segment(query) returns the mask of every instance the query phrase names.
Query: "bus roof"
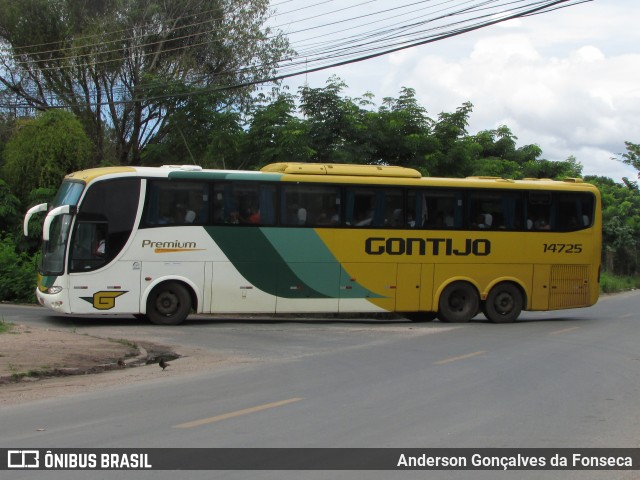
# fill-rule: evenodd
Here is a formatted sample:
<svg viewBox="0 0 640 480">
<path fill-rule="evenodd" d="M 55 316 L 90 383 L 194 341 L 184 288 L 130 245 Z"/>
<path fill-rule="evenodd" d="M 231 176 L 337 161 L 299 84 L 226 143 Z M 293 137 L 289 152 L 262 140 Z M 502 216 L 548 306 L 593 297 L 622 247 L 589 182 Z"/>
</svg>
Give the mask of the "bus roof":
<svg viewBox="0 0 640 480">
<path fill-rule="evenodd" d="M 130 167 L 126 166 L 97 168 L 75 172 L 68 175 L 64 179 L 83 181 L 88 184 L 97 179 L 104 177 L 136 176 L 141 177 L 167 177 L 175 179 L 198 180 L 273 181 L 346 184 L 401 185 L 419 187 L 433 186 L 442 187 L 526 189 L 576 190 L 597 190 L 596 187 L 578 178 L 569 178 L 561 180 L 527 178 L 520 180 L 515 180 L 489 176 L 473 176 L 464 178 L 422 177 L 419 171 L 410 168 L 393 166 L 280 162 L 264 166 L 260 171 L 222 170 L 205 169 L 194 165 L 167 165 L 160 167 Z"/>
<path fill-rule="evenodd" d="M 420 172 L 414 169 L 404 167 L 392 166 L 369 165 L 349 164 L 329 164 L 307 163 L 276 163 L 267 165 L 260 170 L 263 172 L 274 172 L 288 174 L 323 175 L 360 176 L 414 178 L 421 178 L 422 176 Z"/>
</svg>

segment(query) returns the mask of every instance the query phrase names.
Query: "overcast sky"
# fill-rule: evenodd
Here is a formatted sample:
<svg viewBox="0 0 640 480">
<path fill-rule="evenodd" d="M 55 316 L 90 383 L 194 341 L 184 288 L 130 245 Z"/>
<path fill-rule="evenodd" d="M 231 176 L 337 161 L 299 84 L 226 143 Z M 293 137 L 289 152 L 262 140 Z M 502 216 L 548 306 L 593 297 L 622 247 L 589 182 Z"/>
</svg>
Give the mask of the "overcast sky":
<svg viewBox="0 0 640 480">
<path fill-rule="evenodd" d="M 536 143 L 542 148 L 544 159 L 564 160 L 573 154 L 584 167 L 583 174 L 608 176 L 618 181 L 625 176 L 635 181 L 638 171 L 612 159 L 615 154 L 625 152 L 624 141 L 640 142 L 640 0 L 596 0 L 540 15 L 512 20 L 451 38 L 404 50 L 374 59 L 291 78 L 284 82 L 294 91 L 305 82 L 312 88 L 324 87 L 330 75 L 337 75 L 348 85 L 347 96 L 360 97 L 366 92 L 374 93 L 377 106 L 385 96 L 397 97 L 402 87 L 414 88 L 419 101 L 435 120 L 439 112 L 451 112 L 468 100 L 475 106 L 470 118 L 469 134 L 506 124 L 515 135 L 519 146 Z M 293 46 L 301 48 L 319 29 L 300 31 L 303 26 L 319 26 L 331 19 L 350 18 L 392 6 L 402 6 L 417 2 L 409 0 L 343 0 L 339 2 L 302 0 L 286 1 L 271 0 L 279 14 L 272 20 L 286 32 L 290 32 Z M 355 28 L 355 23 L 344 22 L 342 29 Z M 433 0 L 442 4 L 455 2 L 444 0 Z"/>
</svg>

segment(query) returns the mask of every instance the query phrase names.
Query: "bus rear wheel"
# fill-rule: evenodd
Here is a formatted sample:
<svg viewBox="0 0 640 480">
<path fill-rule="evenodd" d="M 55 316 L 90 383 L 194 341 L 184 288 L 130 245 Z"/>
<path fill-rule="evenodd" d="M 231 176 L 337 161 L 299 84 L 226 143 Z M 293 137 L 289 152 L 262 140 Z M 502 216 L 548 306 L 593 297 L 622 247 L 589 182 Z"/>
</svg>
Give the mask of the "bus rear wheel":
<svg viewBox="0 0 640 480">
<path fill-rule="evenodd" d="M 153 323 L 159 325 L 176 325 L 182 323 L 187 317 L 191 310 L 192 304 L 190 295 L 186 287 L 178 282 L 164 282 L 153 289 L 150 294 L 147 301 L 147 308 L 146 317 Z"/>
<path fill-rule="evenodd" d="M 515 285 L 509 282 L 503 282 L 493 287 L 489 293 L 483 307 L 483 313 L 492 323 L 507 323 L 514 322 L 518 317 L 522 310 L 524 301 L 521 290 Z"/>
<path fill-rule="evenodd" d="M 438 317 L 442 322 L 460 323 L 469 321 L 477 314 L 479 307 L 479 296 L 474 286 L 467 282 L 462 281 L 458 281 L 450 284 L 444 289 L 440 297 L 439 304 Z"/>
</svg>

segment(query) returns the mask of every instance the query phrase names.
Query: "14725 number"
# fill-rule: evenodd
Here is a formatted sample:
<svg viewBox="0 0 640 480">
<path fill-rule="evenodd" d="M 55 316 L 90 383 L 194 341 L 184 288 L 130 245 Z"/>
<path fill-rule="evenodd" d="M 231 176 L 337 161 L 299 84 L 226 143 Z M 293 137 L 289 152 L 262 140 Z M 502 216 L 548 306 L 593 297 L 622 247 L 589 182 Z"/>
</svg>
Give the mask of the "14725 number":
<svg viewBox="0 0 640 480">
<path fill-rule="evenodd" d="M 575 253 L 582 253 L 582 244 L 572 244 L 552 243 L 548 244 L 544 243 L 543 246 L 543 252 L 562 253 L 570 254 Z"/>
</svg>

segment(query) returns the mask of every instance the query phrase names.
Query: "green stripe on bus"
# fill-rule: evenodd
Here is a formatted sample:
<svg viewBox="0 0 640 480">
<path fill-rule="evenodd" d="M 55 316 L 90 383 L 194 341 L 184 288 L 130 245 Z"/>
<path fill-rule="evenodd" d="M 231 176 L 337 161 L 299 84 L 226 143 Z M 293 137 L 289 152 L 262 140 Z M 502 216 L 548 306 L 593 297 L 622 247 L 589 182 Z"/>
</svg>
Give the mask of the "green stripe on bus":
<svg viewBox="0 0 640 480">
<path fill-rule="evenodd" d="M 280 181 L 284 175 L 277 173 L 271 173 L 267 174 L 258 172 L 220 171 L 173 171 L 168 174 L 168 178 L 175 180 L 212 180 L 257 181 Z"/>
<path fill-rule="evenodd" d="M 351 285 L 349 290 L 340 291 L 340 264 L 312 228 L 290 229 L 244 227 L 205 227 L 208 233 L 240 273 L 254 286 L 270 294 L 284 298 L 374 298 L 379 296 L 357 284 Z"/>
</svg>

